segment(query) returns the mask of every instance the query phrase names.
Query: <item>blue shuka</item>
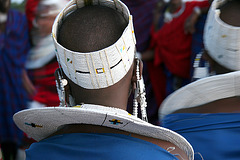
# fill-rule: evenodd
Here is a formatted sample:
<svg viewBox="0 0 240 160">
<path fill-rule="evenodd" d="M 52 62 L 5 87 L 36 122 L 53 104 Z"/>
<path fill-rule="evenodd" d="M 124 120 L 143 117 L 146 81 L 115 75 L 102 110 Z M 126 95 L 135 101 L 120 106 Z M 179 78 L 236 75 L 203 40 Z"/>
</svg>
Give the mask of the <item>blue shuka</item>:
<svg viewBox="0 0 240 160">
<path fill-rule="evenodd" d="M 12 116 L 17 112 L 26 108 L 26 104 L 28 99 L 27 93 L 23 86 L 22 77 L 26 59 L 28 51 L 30 46 L 29 41 L 29 37 L 26 17 L 21 13 L 17 11 L 13 10 L 9 10 L 7 19 L 5 32 L 0 33 L 0 80 L 0 142 L 11 141 L 20 143 L 23 134 L 16 126 L 13 121 Z"/>
<path fill-rule="evenodd" d="M 162 122 L 162 126 L 170 129 L 180 134 L 186 138 L 193 147 L 195 153 L 199 153 L 203 156 L 204 160 L 240 160 L 240 113 L 224 113 L 206 114 L 184 113 L 178 113 L 176 114 L 170 114 L 164 117 Z"/>
<path fill-rule="evenodd" d="M 54 136 L 33 144 L 31 146 L 26 152 L 27 160 L 81 160 L 79 159 L 88 160 L 177 160 L 177 158 L 165 150 L 158 146 L 149 142 L 126 135 L 119 134 L 105 133 L 98 134 L 92 133 L 68 133 L 70 134 L 65 134 Z"/>
</svg>

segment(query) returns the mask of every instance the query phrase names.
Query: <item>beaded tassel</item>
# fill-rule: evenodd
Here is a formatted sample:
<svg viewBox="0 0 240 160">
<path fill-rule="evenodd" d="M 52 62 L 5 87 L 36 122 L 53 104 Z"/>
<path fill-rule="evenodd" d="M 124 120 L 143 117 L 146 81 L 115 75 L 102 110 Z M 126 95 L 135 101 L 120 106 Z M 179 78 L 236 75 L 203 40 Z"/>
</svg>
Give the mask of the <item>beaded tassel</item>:
<svg viewBox="0 0 240 160">
<path fill-rule="evenodd" d="M 136 116 L 137 116 L 138 112 L 138 104 L 139 102 L 142 116 L 142 120 L 147 121 L 148 121 L 147 119 L 147 115 L 146 110 L 147 104 L 145 96 L 146 95 L 145 90 L 144 81 L 143 83 L 143 78 L 140 78 L 140 71 L 139 67 L 140 61 L 138 58 L 137 60 L 136 74 L 137 78 L 137 85 L 135 91 L 133 103 L 133 115 Z"/>
<path fill-rule="evenodd" d="M 140 95 L 140 107 L 142 116 L 142 120 L 146 121 L 146 122 L 148 121 L 147 116 L 146 108 L 147 106 L 146 97 L 144 96 L 146 96 L 144 83 L 143 78 L 139 81 Z"/>
<path fill-rule="evenodd" d="M 136 98 L 134 97 L 137 97 L 137 92 L 135 91 L 133 102 L 133 115 L 137 117 L 138 117 L 138 103 Z"/>
</svg>

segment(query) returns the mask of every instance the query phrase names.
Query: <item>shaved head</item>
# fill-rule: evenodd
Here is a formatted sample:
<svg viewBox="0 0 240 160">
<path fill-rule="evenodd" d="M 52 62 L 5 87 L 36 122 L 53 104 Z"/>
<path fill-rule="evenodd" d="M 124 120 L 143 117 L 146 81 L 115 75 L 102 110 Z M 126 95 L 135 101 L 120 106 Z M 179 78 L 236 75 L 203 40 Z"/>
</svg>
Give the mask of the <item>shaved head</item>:
<svg viewBox="0 0 240 160">
<path fill-rule="evenodd" d="M 239 27 L 240 25 L 240 1 L 238 0 L 233 0 L 231 1 L 226 1 L 228 2 L 224 4 L 224 5 L 220 7 L 221 12 L 220 16 L 221 20 L 230 25 Z"/>
<path fill-rule="evenodd" d="M 58 36 L 58 42 L 64 47 L 70 50 L 80 52 L 89 52 L 99 50 L 107 47 L 115 43 L 121 36 L 128 23 L 120 13 L 113 9 L 107 7 L 94 5 L 95 6 L 87 6 L 78 9 L 69 15 L 63 22 L 59 29 Z"/>
</svg>

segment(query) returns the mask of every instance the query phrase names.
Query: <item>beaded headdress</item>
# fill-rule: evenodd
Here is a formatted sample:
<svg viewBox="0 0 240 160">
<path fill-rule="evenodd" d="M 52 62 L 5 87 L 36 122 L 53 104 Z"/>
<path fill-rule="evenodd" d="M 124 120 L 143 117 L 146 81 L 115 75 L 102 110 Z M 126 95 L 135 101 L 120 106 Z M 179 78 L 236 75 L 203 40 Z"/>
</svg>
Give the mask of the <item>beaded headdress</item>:
<svg viewBox="0 0 240 160">
<path fill-rule="evenodd" d="M 67 77 L 75 83 L 80 86 L 87 89 L 96 89 L 105 88 L 110 86 L 116 83 L 122 79 L 126 75 L 130 68 L 133 62 L 135 53 L 135 46 L 136 42 L 133 28 L 132 17 L 127 7 L 121 1 L 113 0 L 72 0 L 60 13 L 57 17 L 53 25 L 52 34 L 54 41 L 56 49 L 58 61 Z M 106 48 L 96 51 L 87 53 L 83 53 L 71 51 L 65 48 L 59 44 L 57 40 L 58 30 L 65 18 L 74 11 L 78 8 L 81 8 L 89 4 L 92 5 L 99 5 L 109 7 L 114 9 L 121 13 L 128 22 L 128 24 L 121 36 L 114 44 Z"/>
<path fill-rule="evenodd" d="M 209 10 L 208 15 L 205 26 L 204 33 L 204 44 L 206 49 L 211 57 L 217 62 L 221 65 L 231 70 L 240 70 L 240 27 L 238 27 L 227 24 L 220 19 L 220 11 L 219 6 L 220 6 L 228 1 L 226 0 L 214 0 Z"/>
</svg>

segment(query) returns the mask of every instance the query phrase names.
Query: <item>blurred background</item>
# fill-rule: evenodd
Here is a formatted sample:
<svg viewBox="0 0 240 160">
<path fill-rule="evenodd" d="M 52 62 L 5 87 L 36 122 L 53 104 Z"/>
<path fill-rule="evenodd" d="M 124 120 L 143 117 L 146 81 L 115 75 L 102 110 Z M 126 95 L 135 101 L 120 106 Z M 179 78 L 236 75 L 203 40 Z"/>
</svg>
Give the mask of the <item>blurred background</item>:
<svg viewBox="0 0 240 160">
<path fill-rule="evenodd" d="M 17 9 L 18 10 L 22 12 L 24 12 L 24 8 L 25 6 L 26 0 L 11 0 L 11 8 Z"/>
</svg>

